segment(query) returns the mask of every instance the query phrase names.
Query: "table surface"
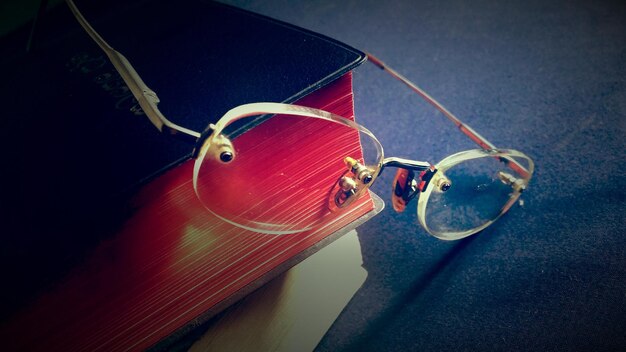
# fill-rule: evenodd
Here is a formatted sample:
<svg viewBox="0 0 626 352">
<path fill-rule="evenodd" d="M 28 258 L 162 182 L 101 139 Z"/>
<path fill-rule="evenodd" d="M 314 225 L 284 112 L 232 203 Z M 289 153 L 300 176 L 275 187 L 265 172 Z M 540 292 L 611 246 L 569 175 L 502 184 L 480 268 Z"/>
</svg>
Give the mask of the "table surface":
<svg viewBox="0 0 626 352">
<path fill-rule="evenodd" d="M 370 273 L 364 285 L 318 346 L 317 351 L 364 350 L 624 350 L 626 346 L 626 230 L 626 5 L 617 1 L 471 1 L 389 1 L 320 1 L 301 3 L 275 0 L 226 2 L 322 33 L 375 54 L 421 86 L 497 146 L 521 150 L 536 160 L 537 170 L 521 206 L 515 206 L 505 217 L 477 236 L 454 242 L 443 242 L 427 235 L 416 222 L 415 205 L 403 214 L 396 214 L 391 207 L 358 229 L 365 269 Z M 375 133 L 385 147 L 385 154 L 435 162 L 457 151 L 475 148 L 453 126 L 392 79 L 368 64 L 355 71 L 356 119 Z M 373 188 L 388 204 L 393 172 L 383 174 Z"/>
</svg>

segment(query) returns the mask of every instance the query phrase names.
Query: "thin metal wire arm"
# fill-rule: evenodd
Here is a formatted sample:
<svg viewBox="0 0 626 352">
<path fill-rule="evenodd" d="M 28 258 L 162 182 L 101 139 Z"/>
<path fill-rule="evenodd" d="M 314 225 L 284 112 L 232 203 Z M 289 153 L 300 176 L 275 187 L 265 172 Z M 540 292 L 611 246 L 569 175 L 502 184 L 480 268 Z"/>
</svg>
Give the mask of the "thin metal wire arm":
<svg viewBox="0 0 626 352">
<path fill-rule="evenodd" d="M 93 40 L 94 40 L 107 56 L 128 87 L 146 115 L 159 131 L 172 135 L 176 135 L 193 143 L 200 137 L 200 133 L 175 124 L 168 120 L 160 111 L 157 106 L 160 101 L 156 93 L 147 86 L 127 59 L 120 53 L 115 50 L 96 32 L 82 15 L 72 0 L 65 0 L 76 19 Z"/>
<path fill-rule="evenodd" d="M 373 55 L 368 53 L 367 54 L 368 60 L 372 63 L 403 83 L 442 113 L 445 116 L 450 120 L 466 135 L 483 149 L 486 150 L 492 150 L 497 148 L 485 138 L 483 137 L 463 122 L 427 93 L 405 77 L 387 65 L 382 61 Z"/>
<path fill-rule="evenodd" d="M 438 110 L 458 127 L 461 132 L 467 136 L 474 142 L 484 150 L 489 151 L 497 150 L 496 146 L 483 137 L 470 127 L 463 122 L 427 93 L 405 77 L 387 65 L 372 54 L 367 53 L 368 60 L 376 66 L 385 71 L 408 87 L 423 98 L 427 102 Z M 525 177 L 529 175 L 528 170 L 516 161 L 512 159 L 507 161 L 510 167 L 521 174 Z"/>
</svg>

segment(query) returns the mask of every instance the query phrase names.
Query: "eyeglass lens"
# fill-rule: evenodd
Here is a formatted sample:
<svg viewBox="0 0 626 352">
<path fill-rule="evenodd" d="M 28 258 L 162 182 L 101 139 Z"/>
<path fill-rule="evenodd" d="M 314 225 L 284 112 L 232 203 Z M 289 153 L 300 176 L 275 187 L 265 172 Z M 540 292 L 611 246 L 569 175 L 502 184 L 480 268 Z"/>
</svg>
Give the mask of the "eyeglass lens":
<svg viewBox="0 0 626 352">
<path fill-rule="evenodd" d="M 526 156 L 518 152 L 496 154 L 480 150 L 473 150 L 453 155 L 443 160 L 436 166 L 438 170 L 426 191 L 420 196 L 418 216 L 424 227 L 432 234 L 443 239 L 456 239 L 461 238 L 481 230 L 497 219 L 502 214 L 516 201 L 528 180 L 523 177 L 530 177 L 519 173 L 515 167 L 509 167 L 509 161 L 513 160 L 528 170 L 530 161 Z M 450 184 L 449 190 L 442 192 L 438 187 L 444 180 Z"/>
<path fill-rule="evenodd" d="M 329 120 L 291 115 L 276 115 L 271 117 L 253 116 L 238 120 L 225 127 L 220 135 L 226 137 L 234 155 L 223 157 L 219 138 L 209 142 L 208 151 L 195 162 L 200 163 L 196 183 L 196 192 L 207 209 L 224 220 L 253 231 L 278 234 L 309 230 L 332 214 L 329 205 L 339 177 L 347 170 L 344 160 L 347 156 L 375 166 L 379 157 L 375 147 L 367 146 L 374 143 L 371 137 L 352 127 Z M 364 149 L 367 159 L 363 160 Z"/>
</svg>

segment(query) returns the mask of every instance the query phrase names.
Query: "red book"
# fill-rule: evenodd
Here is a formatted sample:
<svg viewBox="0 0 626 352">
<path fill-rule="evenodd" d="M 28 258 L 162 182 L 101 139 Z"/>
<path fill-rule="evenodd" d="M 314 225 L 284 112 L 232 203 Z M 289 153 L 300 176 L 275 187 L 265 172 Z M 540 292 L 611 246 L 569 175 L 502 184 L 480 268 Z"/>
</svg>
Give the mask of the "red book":
<svg viewBox="0 0 626 352">
<path fill-rule="evenodd" d="M 374 210 L 372 199 L 367 195 L 344 211 L 333 213 L 311 231 L 278 236 L 247 231 L 216 218 L 198 201 L 192 183 L 191 146 L 162 137 L 145 117 L 131 114 L 132 98 L 100 50 L 73 20 L 67 8 L 61 5 L 39 22 L 30 53 L 3 57 L 3 61 L 16 59 L 2 66 L 0 91 L 6 99 L 4 129 L 11 132 L 2 138 L 8 184 L 0 204 L 3 242 L 0 273 L 7 284 L 3 286 L 0 333 L 4 350 L 86 351 L 135 350 L 164 346 L 343 233 L 341 229 Z M 103 37 L 131 61 L 145 82 L 159 94 L 161 111 L 176 123 L 199 132 L 237 105 L 266 101 L 294 103 L 326 110 L 353 120 L 352 80 L 350 71 L 364 61 L 364 54 L 343 44 L 308 31 L 224 5 L 203 1 L 185 0 L 185 4 L 154 0 L 151 4 L 122 1 L 83 11 Z M 296 176 L 324 186 L 312 188 L 319 193 L 297 197 L 290 202 L 270 204 L 277 211 L 298 213 L 312 199 L 325 199 L 345 167 L 341 161 L 347 156 L 359 158 L 362 150 L 357 136 L 311 118 L 294 127 L 289 118 L 276 116 L 253 128 L 256 133 L 281 130 L 280 139 L 268 132 L 266 140 L 290 141 L 295 150 L 285 154 L 279 148 L 262 160 L 263 171 L 272 177 L 256 180 L 250 187 L 267 190 L 258 202 L 270 200 L 274 189 L 288 189 Z M 236 140 L 252 159 L 260 140 L 243 135 Z M 220 193 L 245 178 L 236 169 L 218 183 Z M 28 28 L 0 44 L 0 51 L 10 50 L 20 33 L 30 33 Z M 290 170 L 277 166 L 287 156 L 295 160 Z M 44 92 L 33 101 L 32 86 Z M 140 186 L 128 187 L 144 179 Z"/>
<path fill-rule="evenodd" d="M 82 351 L 142 350 L 160 343 L 167 344 L 312 253 L 341 233 L 341 229 L 372 211 L 374 207 L 369 196 L 363 197 L 347 211 L 336 214 L 312 231 L 285 235 L 269 235 L 247 231 L 218 219 L 204 208 L 195 195 L 191 179 L 194 160 L 189 160 L 165 173 L 140 189 L 132 201 L 134 214 L 119 226 L 110 240 L 100 244 L 80 266 L 76 268 L 52 289 L 42 294 L 30 305 L 2 325 L 0 335 L 9 350 Z M 320 108 L 353 120 L 352 76 L 348 73 L 329 85 L 301 99 L 298 104 Z M 361 152 L 358 138 L 349 140 L 331 133 L 322 133 L 311 136 L 317 143 L 307 142 L 307 126 L 285 132 L 283 137 L 301 139 L 300 154 L 315 155 L 316 149 L 327 140 L 342 138 L 348 147 L 348 155 L 359 156 Z M 288 123 L 278 116 L 254 128 L 261 129 L 270 128 L 268 123 Z M 321 181 L 333 186 L 338 174 L 326 174 Z M 334 156 L 340 163 L 347 151 L 342 149 Z M 264 186 L 270 188 L 276 186 L 270 178 Z M 311 119 L 311 125 L 319 122 Z M 270 166 L 273 160 L 265 160 Z"/>
</svg>

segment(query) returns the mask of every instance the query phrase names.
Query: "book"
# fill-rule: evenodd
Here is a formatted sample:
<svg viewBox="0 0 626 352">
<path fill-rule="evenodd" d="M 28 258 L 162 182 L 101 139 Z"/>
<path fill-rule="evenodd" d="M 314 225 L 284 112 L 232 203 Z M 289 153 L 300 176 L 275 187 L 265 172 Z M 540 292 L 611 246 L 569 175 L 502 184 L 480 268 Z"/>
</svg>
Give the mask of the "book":
<svg viewBox="0 0 626 352">
<path fill-rule="evenodd" d="M 191 186 L 192 146 L 161 136 L 145 117 L 128 111 L 136 104 L 113 68 L 78 25 L 64 6 L 59 6 L 38 21 L 38 32 L 29 54 L 13 51 L 23 30 L 0 43 L 4 52 L 1 91 L 6 98 L 2 144 L 8 169 L 4 176 L 11 185 L 2 198 L 2 273 L 11 286 L 3 291 L 0 334 L 10 348 L 36 350 L 143 349 L 167 344 L 335 238 L 376 209 L 371 197 L 364 197 L 347 212 L 313 231 L 288 236 L 269 236 L 246 231 L 215 218 L 198 201 Z M 160 1 L 114 2 L 83 9 L 99 32 L 131 61 L 146 83 L 159 94 L 161 111 L 176 123 L 200 132 L 234 106 L 258 101 L 295 102 L 353 118 L 351 70 L 364 61 L 364 54 L 336 41 L 293 26 L 218 3 L 190 0 L 183 4 Z M 358 140 L 351 140 L 352 149 L 358 149 Z M 327 175 L 331 185 L 338 175 Z"/>
</svg>

